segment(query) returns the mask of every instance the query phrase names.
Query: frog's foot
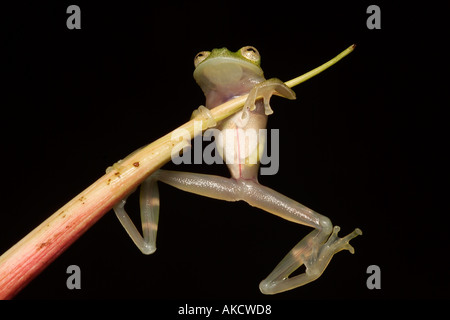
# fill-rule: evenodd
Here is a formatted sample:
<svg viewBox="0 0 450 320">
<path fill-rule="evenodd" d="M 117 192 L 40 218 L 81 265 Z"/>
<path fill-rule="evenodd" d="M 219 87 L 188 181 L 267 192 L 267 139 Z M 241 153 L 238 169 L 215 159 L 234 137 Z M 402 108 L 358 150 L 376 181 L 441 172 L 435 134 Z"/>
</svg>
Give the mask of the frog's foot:
<svg viewBox="0 0 450 320">
<path fill-rule="evenodd" d="M 264 106 L 266 115 L 269 115 L 273 113 L 269 103 L 272 95 L 275 94 L 286 98 L 292 100 L 296 98 L 295 92 L 287 86 L 280 79 L 273 78 L 257 84 L 249 93 L 248 97 L 245 103 L 243 108 L 242 119 L 248 118 L 248 111 L 254 110 L 256 106 L 256 100 L 261 97 L 263 98 Z"/>
<path fill-rule="evenodd" d="M 328 262 L 334 254 L 342 250 L 346 250 L 350 251 L 350 253 L 354 254 L 355 250 L 349 243 L 349 241 L 359 235 L 362 235 L 362 231 L 357 227 L 353 232 L 342 238 L 339 238 L 337 235 L 340 230 L 340 226 L 335 226 L 332 233 L 326 243 L 321 247 L 321 251 L 319 253 L 319 259 L 328 259 Z"/>
<path fill-rule="evenodd" d="M 289 290 L 306 284 L 319 278 L 324 271 L 334 255 L 340 251 L 347 250 L 354 254 L 354 249 L 348 242 L 357 236 L 362 234 L 361 230 L 357 228 L 353 232 L 342 238 L 337 237 L 340 227 L 335 226 L 331 234 L 325 243 L 326 237 L 322 231 L 315 230 L 309 234 L 296 245 L 265 280 L 260 283 L 260 290 L 265 294 L 273 294 Z M 300 274 L 290 278 L 288 276 L 303 264 L 307 267 L 305 273 Z"/>
<path fill-rule="evenodd" d="M 194 110 L 191 116 L 191 120 L 194 119 L 201 121 L 206 121 L 206 128 L 208 128 L 215 127 L 217 124 L 209 109 L 202 105 L 197 108 L 199 109 Z"/>
</svg>

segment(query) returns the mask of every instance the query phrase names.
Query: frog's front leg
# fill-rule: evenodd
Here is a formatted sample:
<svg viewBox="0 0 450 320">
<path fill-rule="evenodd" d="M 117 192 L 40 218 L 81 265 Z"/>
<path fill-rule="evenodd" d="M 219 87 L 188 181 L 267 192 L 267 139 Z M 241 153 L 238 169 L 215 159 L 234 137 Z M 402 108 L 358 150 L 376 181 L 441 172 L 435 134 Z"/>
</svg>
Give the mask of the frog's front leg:
<svg viewBox="0 0 450 320">
<path fill-rule="evenodd" d="M 272 78 L 261 82 L 255 85 L 250 91 L 247 99 L 244 105 L 243 110 L 242 119 L 246 119 L 249 115 L 248 111 L 251 111 L 255 109 L 255 101 L 259 98 L 257 97 L 262 97 L 264 104 L 265 114 L 269 115 L 273 113 L 273 111 L 270 106 L 270 99 L 273 94 L 275 94 L 286 98 L 292 100 L 296 99 L 295 92 L 287 86 L 280 80 L 276 78 Z"/>
</svg>

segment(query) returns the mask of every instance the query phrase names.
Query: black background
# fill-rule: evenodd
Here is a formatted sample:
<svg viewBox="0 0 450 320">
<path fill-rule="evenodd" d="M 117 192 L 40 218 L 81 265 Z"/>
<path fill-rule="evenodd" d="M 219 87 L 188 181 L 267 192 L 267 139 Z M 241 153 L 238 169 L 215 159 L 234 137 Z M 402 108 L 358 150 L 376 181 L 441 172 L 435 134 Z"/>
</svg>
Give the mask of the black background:
<svg viewBox="0 0 450 320">
<path fill-rule="evenodd" d="M 383 2 L 373 2 L 381 7 L 381 30 L 368 30 L 366 26 L 368 2 L 303 4 L 297 3 L 186 2 L 182 4 L 151 4 L 67 2 L 59 1 L 52 4 L 32 4 L 3 9 L 3 75 L 7 84 L 3 85 L 2 122 L 2 181 L 4 191 L 0 228 L 0 252 L 4 252 L 50 215 L 102 175 L 108 166 L 187 121 L 192 111 L 205 101 L 192 76 L 194 55 L 200 51 L 224 46 L 234 51 L 245 45 L 254 45 L 260 52 L 266 78 L 276 77 L 286 81 L 317 67 L 355 42 L 358 46 L 353 53 L 324 73 L 295 88 L 298 97 L 295 102 L 273 97 L 269 128 L 280 128 L 280 169 L 277 175 L 260 177 L 260 182 L 329 217 L 344 236 L 358 226 L 365 233 L 352 241 L 357 253 L 342 252 L 335 256 L 324 274 L 315 283 L 268 298 L 259 292 L 258 285 L 294 245 L 311 230 L 307 227 L 293 224 L 242 203 L 231 203 L 205 198 L 160 185 L 161 211 L 156 254 L 149 256 L 141 255 L 110 211 L 18 295 L 17 299 L 54 298 L 83 298 L 258 299 L 263 300 L 300 299 L 448 298 L 448 225 L 444 222 L 449 210 L 441 206 L 446 190 L 443 155 L 447 146 L 441 109 L 446 103 L 435 98 L 444 86 L 439 77 L 446 39 L 439 31 L 445 29 L 438 13 L 445 10 L 440 7 L 418 7 L 411 4 L 394 6 Z M 229 176 L 225 166 L 177 166 L 168 163 L 167 168 Z M 81 267 L 81 290 L 68 290 L 66 269 L 71 263 Z M 72 3 L 81 7 L 81 30 L 68 30 L 66 9 Z M 371 264 L 381 267 L 381 290 L 369 290 L 366 285 L 367 269 Z M 128 209 L 139 224 L 137 197 L 130 198 Z"/>
</svg>

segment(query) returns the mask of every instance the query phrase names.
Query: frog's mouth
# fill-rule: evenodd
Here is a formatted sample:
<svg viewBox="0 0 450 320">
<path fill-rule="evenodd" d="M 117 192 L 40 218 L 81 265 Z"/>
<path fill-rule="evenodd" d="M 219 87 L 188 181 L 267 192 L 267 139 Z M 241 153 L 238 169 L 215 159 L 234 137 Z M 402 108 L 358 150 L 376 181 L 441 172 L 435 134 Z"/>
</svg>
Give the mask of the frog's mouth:
<svg viewBox="0 0 450 320">
<path fill-rule="evenodd" d="M 243 79 L 247 79 L 251 77 L 263 77 L 263 72 L 259 67 L 250 62 L 241 59 L 237 59 L 230 57 L 220 57 L 215 59 L 208 59 L 199 65 L 194 72 L 194 78 L 200 86 L 206 86 L 211 88 L 216 87 L 228 87 L 240 83 Z"/>
</svg>

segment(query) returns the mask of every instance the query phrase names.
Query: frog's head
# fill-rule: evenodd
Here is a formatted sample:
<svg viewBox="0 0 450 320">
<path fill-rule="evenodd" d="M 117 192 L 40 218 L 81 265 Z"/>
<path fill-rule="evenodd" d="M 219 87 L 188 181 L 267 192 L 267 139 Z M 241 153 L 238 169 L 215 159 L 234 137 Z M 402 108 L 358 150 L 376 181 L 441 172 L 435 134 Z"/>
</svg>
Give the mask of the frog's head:
<svg viewBox="0 0 450 320">
<path fill-rule="evenodd" d="M 245 46 L 235 52 L 231 52 L 226 48 L 214 49 L 211 51 L 202 51 L 195 56 L 194 63 L 195 66 L 194 77 L 197 82 L 203 89 L 217 87 L 227 87 L 252 78 L 263 78 L 263 72 L 260 66 L 260 55 L 256 48 L 249 46 Z"/>
</svg>

